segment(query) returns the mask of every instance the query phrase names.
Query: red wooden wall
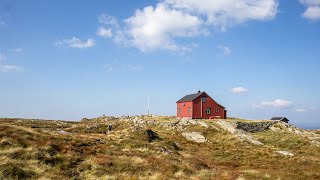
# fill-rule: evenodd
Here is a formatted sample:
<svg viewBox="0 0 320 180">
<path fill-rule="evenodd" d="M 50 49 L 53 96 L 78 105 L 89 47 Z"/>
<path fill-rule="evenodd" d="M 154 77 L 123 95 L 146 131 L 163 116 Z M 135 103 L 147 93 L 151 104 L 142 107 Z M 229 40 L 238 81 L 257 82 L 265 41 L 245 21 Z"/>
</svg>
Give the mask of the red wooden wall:
<svg viewBox="0 0 320 180">
<path fill-rule="evenodd" d="M 197 98 L 193 101 L 193 118 L 195 119 L 199 119 L 203 118 L 207 119 L 211 116 L 220 116 L 221 119 L 225 119 L 226 118 L 224 113 L 224 109 L 215 102 L 211 97 L 207 96 L 206 98 L 206 102 L 203 102 L 202 105 L 202 118 L 201 115 L 201 97 L 204 97 L 202 96 L 201 96 Z M 207 108 L 211 108 L 211 110 L 210 114 L 206 114 L 206 110 Z M 219 112 L 216 111 L 219 110 Z"/>
<path fill-rule="evenodd" d="M 184 102 L 180 103 L 177 103 L 177 117 L 188 117 L 192 118 L 193 111 L 192 108 L 193 110 L 192 106 L 192 102 Z M 188 109 L 190 106 L 190 112 L 188 115 Z M 180 115 L 179 112 L 179 107 L 180 109 Z"/>
<path fill-rule="evenodd" d="M 197 98 L 192 102 L 185 102 L 177 103 L 177 117 L 189 117 L 195 119 L 207 119 L 211 116 L 218 116 L 222 119 L 225 119 L 226 117 L 224 108 L 223 108 L 216 103 L 211 97 L 207 96 L 206 97 L 206 102 L 202 102 L 202 116 L 201 113 L 201 97 L 205 97 L 203 96 L 201 96 Z M 211 108 L 211 110 L 210 114 L 206 114 L 206 110 L 207 108 Z M 190 113 L 188 113 L 188 109 L 190 106 Z M 180 108 L 180 112 L 179 114 L 179 110 Z"/>
</svg>

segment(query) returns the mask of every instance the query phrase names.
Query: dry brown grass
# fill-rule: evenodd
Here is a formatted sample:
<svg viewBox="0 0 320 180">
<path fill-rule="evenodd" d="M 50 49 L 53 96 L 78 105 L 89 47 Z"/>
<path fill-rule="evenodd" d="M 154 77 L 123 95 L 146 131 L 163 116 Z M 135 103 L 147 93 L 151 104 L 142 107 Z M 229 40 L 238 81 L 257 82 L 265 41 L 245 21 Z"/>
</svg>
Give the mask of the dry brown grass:
<svg viewBox="0 0 320 180">
<path fill-rule="evenodd" d="M 207 128 L 196 125 L 189 125 L 184 131 L 195 131 L 200 132 L 208 139 L 207 143 L 200 144 L 188 141 L 182 137 L 181 132 L 174 130 L 167 130 L 157 125 L 151 125 L 145 128 L 151 128 L 159 135 L 161 139 L 149 143 L 143 131 L 133 131 L 131 122 L 112 121 L 114 129 L 106 134 L 106 122 L 97 119 L 93 122 L 86 120 L 82 122 L 72 122 L 11 119 L 0 119 L 0 179 L 134 179 L 246 179 L 320 179 L 320 148 L 312 145 L 307 139 L 298 135 L 268 131 L 251 134 L 266 145 L 259 146 L 240 141 L 228 132 L 216 127 Z M 156 120 L 160 122 L 169 122 L 173 117 L 142 117 L 146 120 Z M 286 157 L 274 152 L 277 150 L 286 150 L 295 154 L 295 157 Z M 63 129 L 71 134 L 57 134 L 56 129 Z M 99 124 L 99 126 L 88 129 L 87 126 L 93 123 Z"/>
</svg>

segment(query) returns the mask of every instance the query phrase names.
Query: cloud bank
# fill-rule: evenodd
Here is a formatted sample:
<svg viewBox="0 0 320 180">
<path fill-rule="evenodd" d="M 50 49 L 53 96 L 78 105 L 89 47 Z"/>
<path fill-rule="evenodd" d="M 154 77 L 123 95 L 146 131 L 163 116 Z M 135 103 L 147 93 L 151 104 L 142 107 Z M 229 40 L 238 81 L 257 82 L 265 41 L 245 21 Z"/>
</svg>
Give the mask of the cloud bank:
<svg viewBox="0 0 320 180">
<path fill-rule="evenodd" d="M 299 0 L 301 4 L 305 5 L 307 7 L 306 11 L 302 14 L 302 18 L 303 17 L 310 20 L 320 20 L 320 0 Z"/>
<path fill-rule="evenodd" d="M 219 45 L 218 48 L 219 49 L 221 50 L 224 56 L 227 56 L 231 54 L 232 52 L 231 48 L 227 46 L 223 45 Z"/>
<path fill-rule="evenodd" d="M 10 65 L 2 63 L 7 59 L 6 56 L 2 53 L 0 51 L 0 73 L 9 72 L 19 71 L 23 68 L 22 67 L 14 65 Z"/>
<path fill-rule="evenodd" d="M 12 65 L 6 65 L 0 64 L 0 72 L 7 72 L 20 71 L 22 68 L 20 66 Z"/>
<path fill-rule="evenodd" d="M 235 94 L 244 94 L 248 92 L 248 89 L 245 88 L 241 86 L 240 87 L 236 87 L 232 88 L 231 92 Z"/>
<path fill-rule="evenodd" d="M 290 100 L 281 99 L 277 99 L 273 101 L 262 101 L 260 105 L 263 107 L 267 107 L 282 108 L 289 108 L 293 106 L 293 102 L 289 101 Z"/>
<path fill-rule="evenodd" d="M 115 42 L 124 46 L 136 48 L 143 52 L 148 52 L 156 50 L 165 50 L 182 52 L 192 50 L 192 43 L 182 43 L 179 41 L 183 38 L 191 39 L 196 37 L 209 35 L 216 30 L 225 30 L 238 24 L 244 23 L 251 20 L 264 21 L 273 19 L 277 13 L 278 4 L 277 0 L 225 0 L 221 1 L 203 0 L 163 0 L 154 6 L 148 6 L 141 9 L 137 9 L 135 13 L 130 17 L 120 22 L 115 18 L 104 14 L 98 15 L 98 21 L 103 27 L 107 26 L 113 32 L 113 37 Z"/>
<path fill-rule="evenodd" d="M 79 39 L 75 37 L 73 37 L 69 39 L 64 39 L 60 41 L 55 42 L 54 45 L 58 47 L 67 47 L 76 48 L 80 48 L 80 49 L 93 47 L 95 44 L 95 43 L 94 39 L 90 38 L 84 41 Z"/>
<path fill-rule="evenodd" d="M 107 29 L 103 27 L 99 27 L 97 31 L 97 35 L 103 37 L 108 38 L 112 37 L 112 30 L 111 29 Z"/>
</svg>

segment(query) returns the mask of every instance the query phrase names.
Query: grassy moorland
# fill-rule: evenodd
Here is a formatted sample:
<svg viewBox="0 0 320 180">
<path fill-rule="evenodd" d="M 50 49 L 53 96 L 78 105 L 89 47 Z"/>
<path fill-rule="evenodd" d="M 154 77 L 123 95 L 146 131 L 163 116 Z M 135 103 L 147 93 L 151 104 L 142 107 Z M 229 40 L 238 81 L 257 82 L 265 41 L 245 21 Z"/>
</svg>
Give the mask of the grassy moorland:
<svg viewBox="0 0 320 180">
<path fill-rule="evenodd" d="M 169 128 L 163 124 L 178 121 L 173 117 L 139 117 L 140 122 L 134 121 L 139 118 L 128 117 L 118 118 L 102 117 L 94 119 L 86 119 L 80 122 L 55 121 L 16 119 L 10 119 L 6 118 L 0 119 L 0 179 L 291 179 L 320 179 L 320 147 L 312 144 L 310 139 L 303 134 L 294 133 L 283 126 L 274 125 L 277 131 L 268 130 L 256 133 L 248 133 L 254 138 L 263 143 L 263 145 L 256 145 L 239 139 L 227 131 L 222 129 L 214 120 L 204 120 L 208 127 L 197 124 L 184 125 L 181 129 Z M 200 132 L 208 140 L 204 143 L 197 143 L 186 139 L 182 136 L 182 132 Z M 149 143 L 145 133 L 146 129 L 152 129 L 160 137 Z M 294 156 L 283 155 L 276 152 L 281 150 L 291 152 Z M 108 123 L 113 125 L 112 131 L 107 131 Z M 238 121 L 235 119 L 230 119 L 225 122 Z M 314 135 L 320 135 L 319 131 L 315 131 Z"/>
</svg>

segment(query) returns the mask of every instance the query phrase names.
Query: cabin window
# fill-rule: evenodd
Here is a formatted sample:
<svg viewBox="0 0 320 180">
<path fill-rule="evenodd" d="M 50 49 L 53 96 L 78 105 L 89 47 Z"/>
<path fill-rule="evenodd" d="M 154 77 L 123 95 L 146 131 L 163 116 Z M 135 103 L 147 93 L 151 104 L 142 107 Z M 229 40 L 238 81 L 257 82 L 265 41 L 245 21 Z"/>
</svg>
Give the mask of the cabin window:
<svg viewBox="0 0 320 180">
<path fill-rule="evenodd" d="M 206 108 L 206 114 L 211 114 L 211 108 Z"/>
<path fill-rule="evenodd" d="M 206 97 L 202 97 L 201 100 L 201 102 L 206 102 Z"/>
<path fill-rule="evenodd" d="M 217 108 L 216 111 L 218 114 L 220 111 L 220 109 Z"/>
<path fill-rule="evenodd" d="M 189 116 L 191 112 L 191 108 L 189 107 L 188 107 L 188 114 Z"/>
</svg>

